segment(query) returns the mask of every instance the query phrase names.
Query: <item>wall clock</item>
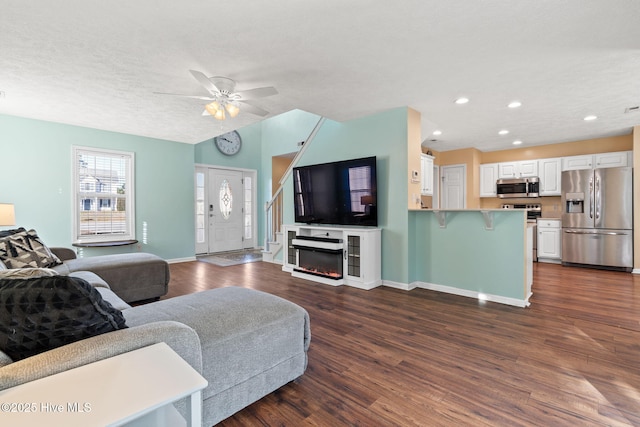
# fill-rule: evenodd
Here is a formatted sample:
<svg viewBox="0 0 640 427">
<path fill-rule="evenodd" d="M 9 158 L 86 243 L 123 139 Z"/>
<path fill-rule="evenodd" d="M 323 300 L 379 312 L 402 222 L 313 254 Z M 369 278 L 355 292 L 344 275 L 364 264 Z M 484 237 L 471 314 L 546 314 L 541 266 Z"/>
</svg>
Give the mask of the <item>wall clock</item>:
<svg viewBox="0 0 640 427">
<path fill-rule="evenodd" d="M 230 156 L 237 154 L 240 150 L 242 145 L 242 139 L 237 131 L 233 131 L 220 135 L 214 138 L 214 143 L 217 148 L 222 154 Z"/>
</svg>

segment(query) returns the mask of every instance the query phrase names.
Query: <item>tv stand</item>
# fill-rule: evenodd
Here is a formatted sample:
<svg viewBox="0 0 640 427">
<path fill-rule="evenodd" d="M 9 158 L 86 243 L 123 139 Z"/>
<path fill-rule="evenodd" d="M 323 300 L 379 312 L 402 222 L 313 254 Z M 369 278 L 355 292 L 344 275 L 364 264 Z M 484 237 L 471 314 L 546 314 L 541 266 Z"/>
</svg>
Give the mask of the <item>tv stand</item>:
<svg viewBox="0 0 640 427">
<path fill-rule="evenodd" d="M 295 225 L 283 225 L 284 234 L 286 241 L 284 246 L 283 271 L 291 272 L 292 276 L 334 286 L 346 285 L 364 289 L 371 289 L 381 285 L 381 229 L 372 227 L 350 228 L 315 225 Z"/>
</svg>

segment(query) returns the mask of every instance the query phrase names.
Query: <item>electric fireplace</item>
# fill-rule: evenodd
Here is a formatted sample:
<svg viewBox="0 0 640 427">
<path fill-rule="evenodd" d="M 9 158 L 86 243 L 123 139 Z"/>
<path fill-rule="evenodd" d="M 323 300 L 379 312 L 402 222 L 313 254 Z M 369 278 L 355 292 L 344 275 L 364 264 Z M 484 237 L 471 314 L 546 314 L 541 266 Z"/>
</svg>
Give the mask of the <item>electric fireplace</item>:
<svg viewBox="0 0 640 427">
<path fill-rule="evenodd" d="M 335 280 L 339 280 L 343 278 L 343 257 L 344 251 L 341 239 L 324 238 L 304 236 L 298 236 L 293 243 L 293 247 L 298 251 L 297 264 L 294 271 Z"/>
</svg>

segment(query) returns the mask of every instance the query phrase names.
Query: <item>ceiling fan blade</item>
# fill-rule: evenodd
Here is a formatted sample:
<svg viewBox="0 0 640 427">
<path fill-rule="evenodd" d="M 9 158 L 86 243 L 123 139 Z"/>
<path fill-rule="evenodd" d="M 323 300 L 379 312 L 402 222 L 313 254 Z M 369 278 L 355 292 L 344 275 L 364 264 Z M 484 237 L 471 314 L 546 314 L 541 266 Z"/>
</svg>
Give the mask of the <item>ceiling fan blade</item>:
<svg viewBox="0 0 640 427">
<path fill-rule="evenodd" d="M 242 91 L 235 92 L 234 95 L 239 96 L 239 100 L 243 101 L 245 100 L 249 100 L 261 98 L 278 94 L 278 91 L 273 87 L 261 87 L 263 88 L 258 88 Z"/>
<path fill-rule="evenodd" d="M 209 100 L 211 101 L 215 99 L 215 98 L 203 96 L 191 95 L 179 94 L 171 93 L 153 92 L 154 94 L 167 95 L 179 97 L 184 97 L 194 99 L 205 100 Z"/>
<path fill-rule="evenodd" d="M 244 101 L 237 101 L 242 104 L 240 108 L 241 113 L 246 112 L 263 117 L 268 116 L 269 112 L 263 109 Z"/>
<path fill-rule="evenodd" d="M 196 80 L 204 87 L 209 91 L 215 93 L 219 93 L 220 91 L 211 81 L 206 75 L 199 71 L 193 70 L 189 70 L 189 71 Z"/>
</svg>

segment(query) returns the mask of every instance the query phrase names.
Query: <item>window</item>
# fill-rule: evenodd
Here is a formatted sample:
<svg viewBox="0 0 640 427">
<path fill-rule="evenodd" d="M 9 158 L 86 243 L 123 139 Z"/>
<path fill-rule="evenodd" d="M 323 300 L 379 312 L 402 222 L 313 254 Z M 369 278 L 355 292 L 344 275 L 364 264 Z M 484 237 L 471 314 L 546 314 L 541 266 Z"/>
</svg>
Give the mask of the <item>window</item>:
<svg viewBox="0 0 640 427">
<path fill-rule="evenodd" d="M 205 209 L 205 172 L 196 172 L 195 184 L 196 190 L 196 243 L 203 244 L 201 243 L 206 243 L 206 228 L 205 228 L 207 221 Z"/>
<path fill-rule="evenodd" d="M 73 147 L 73 167 L 74 187 L 73 191 L 74 203 L 74 242 L 102 242 L 135 239 L 134 192 L 134 153 L 98 149 L 94 148 Z"/>
</svg>

